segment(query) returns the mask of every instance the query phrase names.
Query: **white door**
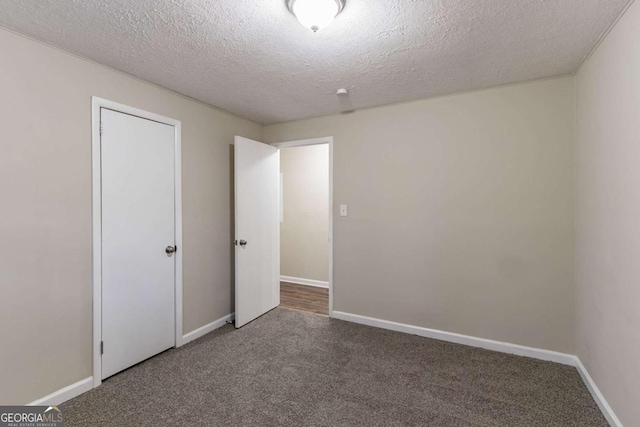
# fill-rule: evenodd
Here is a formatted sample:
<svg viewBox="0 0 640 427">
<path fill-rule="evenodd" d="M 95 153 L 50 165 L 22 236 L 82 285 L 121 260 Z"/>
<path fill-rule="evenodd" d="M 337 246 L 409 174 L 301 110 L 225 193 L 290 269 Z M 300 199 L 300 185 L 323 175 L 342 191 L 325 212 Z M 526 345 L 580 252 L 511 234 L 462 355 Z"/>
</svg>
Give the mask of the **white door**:
<svg viewBox="0 0 640 427">
<path fill-rule="evenodd" d="M 172 252 L 175 242 L 175 174 L 175 127 L 102 108 L 101 167 L 102 201 L 102 379 L 108 377 L 175 345 L 175 258 Z"/>
<path fill-rule="evenodd" d="M 236 136 L 235 141 L 235 237 L 236 241 L 235 252 L 236 269 L 235 308 L 235 327 L 239 328 L 279 305 L 280 252 L 279 241 L 279 193 L 280 189 L 279 150 L 272 146 Z"/>
</svg>

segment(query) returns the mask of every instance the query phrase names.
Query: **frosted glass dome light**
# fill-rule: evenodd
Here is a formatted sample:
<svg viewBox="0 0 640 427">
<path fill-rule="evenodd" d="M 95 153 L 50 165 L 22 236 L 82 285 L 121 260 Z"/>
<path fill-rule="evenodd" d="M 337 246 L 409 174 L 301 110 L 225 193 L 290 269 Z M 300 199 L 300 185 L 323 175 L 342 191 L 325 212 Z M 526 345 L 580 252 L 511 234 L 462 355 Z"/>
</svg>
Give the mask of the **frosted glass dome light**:
<svg viewBox="0 0 640 427">
<path fill-rule="evenodd" d="M 301 24 L 315 32 L 329 25 L 334 20 L 335 16 L 341 12 L 344 6 L 344 0 L 287 0 L 287 5 L 289 9 L 297 18 Z"/>
</svg>

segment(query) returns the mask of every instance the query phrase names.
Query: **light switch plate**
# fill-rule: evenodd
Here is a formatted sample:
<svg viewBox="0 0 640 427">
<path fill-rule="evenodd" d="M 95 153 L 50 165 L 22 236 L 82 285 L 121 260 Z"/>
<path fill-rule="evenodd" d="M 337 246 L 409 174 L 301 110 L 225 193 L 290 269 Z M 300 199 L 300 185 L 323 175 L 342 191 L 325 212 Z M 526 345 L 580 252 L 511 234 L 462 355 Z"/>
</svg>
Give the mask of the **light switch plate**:
<svg viewBox="0 0 640 427">
<path fill-rule="evenodd" d="M 348 207 L 346 204 L 342 204 L 341 206 L 340 204 L 340 216 L 343 217 L 347 217 L 348 215 Z"/>
</svg>

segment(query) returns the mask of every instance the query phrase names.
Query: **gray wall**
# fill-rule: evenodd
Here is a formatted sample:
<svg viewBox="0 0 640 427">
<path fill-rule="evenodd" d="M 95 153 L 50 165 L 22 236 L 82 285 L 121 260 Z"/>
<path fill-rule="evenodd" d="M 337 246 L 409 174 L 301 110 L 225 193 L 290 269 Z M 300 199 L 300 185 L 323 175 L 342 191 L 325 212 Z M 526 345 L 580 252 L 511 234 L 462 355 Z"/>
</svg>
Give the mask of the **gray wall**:
<svg viewBox="0 0 640 427">
<path fill-rule="evenodd" d="M 92 375 L 91 180 L 91 95 L 98 96 L 177 119 L 182 121 L 184 262 L 184 332 L 188 332 L 230 313 L 231 309 L 230 148 L 234 133 L 260 140 L 263 126 L 217 110 L 7 31 L 0 29 L 0 121 L 2 132 L 0 144 L 0 193 L 2 197 L 0 212 L 0 285 L 2 289 L 2 308 L 0 312 L 0 335 L 2 346 L 0 360 L 0 403 L 5 404 L 24 404 Z"/>
<path fill-rule="evenodd" d="M 334 298 L 335 310 L 436 329 L 574 354 L 573 201 L 574 78 L 570 77 L 372 109 L 264 127 L 266 142 L 274 142 L 334 135 Z M 349 217 L 339 217 L 337 210 L 340 203 L 349 203 Z"/>
<path fill-rule="evenodd" d="M 636 1 L 580 71 L 577 77 L 577 211 L 576 268 L 577 298 L 577 353 L 618 417 L 625 426 L 636 426 L 640 421 L 640 302 L 640 26 L 640 2 Z"/>
<path fill-rule="evenodd" d="M 284 185 L 284 220 L 281 224 L 281 275 L 298 278 L 329 282 L 329 272 L 328 240 L 329 234 L 329 145 L 320 145 L 286 148 L 280 150 L 280 162 Z"/>
</svg>

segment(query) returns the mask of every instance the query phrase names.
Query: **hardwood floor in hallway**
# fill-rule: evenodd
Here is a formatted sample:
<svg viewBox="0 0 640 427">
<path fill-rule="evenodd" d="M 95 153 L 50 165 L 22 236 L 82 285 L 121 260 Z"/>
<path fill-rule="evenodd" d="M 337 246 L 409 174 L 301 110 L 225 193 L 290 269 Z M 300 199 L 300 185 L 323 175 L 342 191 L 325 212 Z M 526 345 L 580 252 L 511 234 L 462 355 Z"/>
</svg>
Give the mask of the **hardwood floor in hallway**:
<svg viewBox="0 0 640 427">
<path fill-rule="evenodd" d="M 328 316 L 328 289 L 303 285 L 294 284 L 285 282 L 281 282 L 280 287 L 280 307 L 285 308 L 309 312 L 320 315 Z"/>
</svg>

